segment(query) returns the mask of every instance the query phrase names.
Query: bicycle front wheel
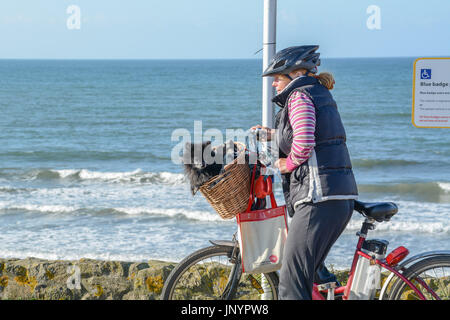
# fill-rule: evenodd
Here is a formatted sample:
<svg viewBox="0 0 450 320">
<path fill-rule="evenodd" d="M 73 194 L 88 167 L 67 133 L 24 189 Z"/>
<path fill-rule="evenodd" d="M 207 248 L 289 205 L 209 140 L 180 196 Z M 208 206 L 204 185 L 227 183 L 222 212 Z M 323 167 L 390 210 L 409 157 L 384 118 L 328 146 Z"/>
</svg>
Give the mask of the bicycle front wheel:
<svg viewBox="0 0 450 320">
<path fill-rule="evenodd" d="M 242 274 L 241 270 L 240 257 L 239 252 L 233 252 L 236 248 L 225 246 L 211 246 L 197 251 L 184 259 L 174 268 L 166 281 L 161 295 L 161 299 L 166 300 L 208 300 L 255 299 L 277 299 L 278 283 L 278 277 L 276 273 L 270 273 L 262 275 L 258 275 Z"/>
<path fill-rule="evenodd" d="M 449 300 L 450 296 L 450 256 L 436 256 L 422 260 L 412 265 L 404 272 L 404 276 L 409 280 L 417 287 L 427 300 Z M 418 300 L 420 299 L 416 292 L 400 279 L 397 279 L 392 288 L 390 299 L 393 300 Z"/>
</svg>

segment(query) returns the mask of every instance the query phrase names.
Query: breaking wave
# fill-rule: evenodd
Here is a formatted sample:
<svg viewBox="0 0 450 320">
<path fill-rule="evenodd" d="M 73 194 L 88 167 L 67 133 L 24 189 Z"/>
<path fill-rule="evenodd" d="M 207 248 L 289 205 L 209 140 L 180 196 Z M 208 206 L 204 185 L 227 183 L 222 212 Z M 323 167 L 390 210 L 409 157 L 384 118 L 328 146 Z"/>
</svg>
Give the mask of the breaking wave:
<svg viewBox="0 0 450 320">
<path fill-rule="evenodd" d="M 25 213 L 59 214 L 76 214 L 80 215 L 84 214 L 99 215 L 118 215 L 122 214 L 129 215 L 145 215 L 172 219 L 185 219 L 208 222 L 225 221 L 211 209 L 210 211 L 194 210 L 189 210 L 177 208 L 167 208 L 133 207 L 121 207 L 109 208 L 93 207 L 93 208 L 77 206 L 55 205 L 25 204 L 20 204 L 0 203 L 0 213 L 9 213 L 19 211 Z"/>
<path fill-rule="evenodd" d="M 450 227 L 448 223 L 442 222 L 422 222 L 400 221 L 394 221 L 395 219 L 388 222 L 377 223 L 376 227 L 376 231 L 383 231 L 387 232 L 392 231 L 414 234 L 431 234 L 450 235 Z M 359 231 L 361 228 L 361 221 L 355 221 L 351 220 L 347 227 L 347 231 Z"/>
<path fill-rule="evenodd" d="M 416 199 L 429 202 L 446 203 L 450 203 L 450 182 L 424 182 L 422 183 L 410 183 L 388 184 L 366 184 L 358 185 L 358 189 L 360 193 L 383 194 L 388 194 L 394 196 L 409 196 Z"/>
<path fill-rule="evenodd" d="M 85 181 L 94 181 L 116 183 L 138 183 L 171 184 L 180 184 L 185 182 L 185 178 L 183 174 L 179 173 L 165 172 L 146 172 L 140 169 L 128 172 L 107 172 L 93 171 L 86 169 L 65 169 L 61 170 L 49 169 L 34 169 L 30 170 L 0 170 L 0 176 L 10 179 L 29 180 L 52 180 Z"/>
</svg>

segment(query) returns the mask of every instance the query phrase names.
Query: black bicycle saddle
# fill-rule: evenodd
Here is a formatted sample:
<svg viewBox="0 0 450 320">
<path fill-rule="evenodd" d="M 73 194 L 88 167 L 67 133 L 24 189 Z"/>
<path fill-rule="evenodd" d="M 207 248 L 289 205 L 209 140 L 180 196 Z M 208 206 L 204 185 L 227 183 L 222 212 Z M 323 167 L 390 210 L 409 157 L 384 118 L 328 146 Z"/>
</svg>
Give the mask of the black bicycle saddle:
<svg viewBox="0 0 450 320">
<path fill-rule="evenodd" d="M 374 219 L 378 222 L 389 221 L 391 217 L 395 215 L 398 211 L 398 208 L 396 204 L 392 202 L 386 202 L 366 203 L 359 201 L 355 200 L 355 204 L 354 209 L 361 214 L 366 217 Z"/>
</svg>

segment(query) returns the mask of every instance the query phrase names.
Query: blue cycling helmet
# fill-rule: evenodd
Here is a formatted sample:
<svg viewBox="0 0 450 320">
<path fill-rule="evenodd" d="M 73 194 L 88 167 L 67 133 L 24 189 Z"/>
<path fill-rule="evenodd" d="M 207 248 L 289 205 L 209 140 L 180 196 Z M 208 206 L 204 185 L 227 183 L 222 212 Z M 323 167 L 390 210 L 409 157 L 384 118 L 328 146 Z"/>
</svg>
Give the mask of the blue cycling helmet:
<svg viewBox="0 0 450 320">
<path fill-rule="evenodd" d="M 314 52 L 320 47 L 317 45 L 306 45 L 302 46 L 297 46 L 289 47 L 278 52 L 276 54 L 272 59 L 269 65 L 263 73 L 261 77 L 271 76 L 278 74 L 282 74 L 288 76 L 290 79 L 289 73 L 295 70 L 300 69 L 305 69 L 314 74 L 317 73 L 317 68 L 320 64 L 320 58 L 319 60 L 320 53 Z"/>
</svg>

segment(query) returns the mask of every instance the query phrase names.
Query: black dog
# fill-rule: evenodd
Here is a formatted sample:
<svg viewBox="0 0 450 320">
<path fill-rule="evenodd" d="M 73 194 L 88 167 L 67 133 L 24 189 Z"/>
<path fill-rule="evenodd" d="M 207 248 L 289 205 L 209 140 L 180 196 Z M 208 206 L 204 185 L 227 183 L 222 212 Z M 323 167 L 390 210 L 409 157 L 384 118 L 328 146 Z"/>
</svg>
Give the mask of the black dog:
<svg viewBox="0 0 450 320">
<path fill-rule="evenodd" d="M 183 155 L 183 163 L 185 174 L 190 183 L 191 191 L 194 196 L 201 186 L 212 178 L 224 172 L 224 166 L 228 163 L 228 161 L 236 158 L 238 154 L 238 148 L 231 140 L 215 148 L 211 147 L 211 141 L 200 143 L 186 143 Z"/>
</svg>

